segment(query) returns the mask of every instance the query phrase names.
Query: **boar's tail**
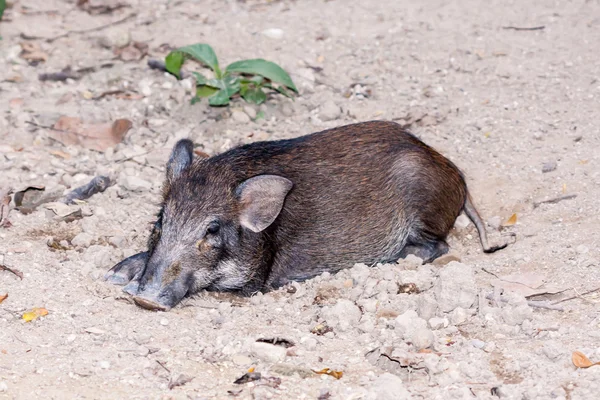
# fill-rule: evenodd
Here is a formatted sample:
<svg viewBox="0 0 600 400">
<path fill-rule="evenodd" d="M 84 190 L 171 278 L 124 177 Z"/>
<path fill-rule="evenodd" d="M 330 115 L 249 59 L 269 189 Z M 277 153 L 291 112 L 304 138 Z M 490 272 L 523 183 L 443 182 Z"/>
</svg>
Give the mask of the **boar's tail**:
<svg viewBox="0 0 600 400">
<path fill-rule="evenodd" d="M 498 250 L 506 248 L 508 246 L 508 242 L 500 245 L 490 246 L 488 242 L 487 235 L 484 222 L 472 202 L 471 196 L 468 192 L 463 209 L 465 213 L 468 217 L 473 223 L 476 227 L 479 234 L 480 241 L 482 246 L 485 253 L 492 253 Z"/>
</svg>

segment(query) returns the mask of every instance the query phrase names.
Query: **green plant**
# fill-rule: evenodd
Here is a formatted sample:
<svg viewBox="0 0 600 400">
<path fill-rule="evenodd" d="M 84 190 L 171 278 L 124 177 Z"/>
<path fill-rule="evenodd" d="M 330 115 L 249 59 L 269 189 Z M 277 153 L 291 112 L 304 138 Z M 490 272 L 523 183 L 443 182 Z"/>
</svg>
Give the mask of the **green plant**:
<svg viewBox="0 0 600 400">
<path fill-rule="evenodd" d="M 181 77 L 181 67 L 187 59 L 194 59 L 210 68 L 214 73 L 214 78 L 209 79 L 197 72 L 192 72 L 196 80 L 196 95 L 192 102 L 196 102 L 203 98 L 208 98 L 210 106 L 222 106 L 227 105 L 232 97 L 238 94 L 246 101 L 251 103 L 260 104 L 266 100 L 266 94 L 262 89 L 269 89 L 274 90 L 286 96 L 292 97 L 288 89 L 297 93 L 297 89 L 287 72 L 275 63 L 261 59 L 242 60 L 229 64 L 224 70 L 220 68 L 217 57 L 212 47 L 206 44 L 195 44 L 176 49 L 168 54 L 165 60 L 165 69 L 180 79 Z"/>
<path fill-rule="evenodd" d="M 0 0 L 0 20 L 1 20 L 6 7 L 6 0 Z"/>
</svg>

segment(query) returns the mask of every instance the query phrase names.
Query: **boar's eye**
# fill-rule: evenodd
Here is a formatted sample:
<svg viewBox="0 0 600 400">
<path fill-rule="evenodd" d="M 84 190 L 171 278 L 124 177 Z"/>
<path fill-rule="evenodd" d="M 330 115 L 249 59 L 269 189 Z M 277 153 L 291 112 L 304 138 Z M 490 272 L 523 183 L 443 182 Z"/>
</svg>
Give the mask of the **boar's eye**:
<svg viewBox="0 0 600 400">
<path fill-rule="evenodd" d="M 216 221 L 213 221 L 208 225 L 207 230 L 207 234 L 213 235 L 219 232 L 220 228 L 220 224 Z"/>
</svg>

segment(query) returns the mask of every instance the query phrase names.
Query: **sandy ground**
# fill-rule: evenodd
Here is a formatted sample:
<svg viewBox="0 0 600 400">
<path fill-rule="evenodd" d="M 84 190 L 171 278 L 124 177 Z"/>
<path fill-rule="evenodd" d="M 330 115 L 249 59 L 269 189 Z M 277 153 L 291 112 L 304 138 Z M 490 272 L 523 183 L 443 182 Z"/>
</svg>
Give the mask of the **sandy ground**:
<svg viewBox="0 0 600 400">
<path fill-rule="evenodd" d="M 12 209 L 9 228 L 0 228 L 0 264 L 22 271 L 24 279 L 0 270 L 0 295 L 9 294 L 0 306 L 0 398 L 17 399 L 111 398 L 174 399 L 234 398 L 329 399 L 595 399 L 600 391 L 600 366 L 577 370 L 570 359 L 577 350 L 600 362 L 600 293 L 585 293 L 600 287 L 599 259 L 600 137 L 598 118 L 600 107 L 600 1 L 553 1 L 314 1 L 127 1 L 112 13 L 90 14 L 70 1 L 16 0 L 0 24 L 0 186 L 18 189 L 37 184 L 62 193 L 104 173 L 116 178 L 116 185 L 69 210 L 81 209 L 83 218 L 59 223 L 54 212 L 42 206 L 28 216 Z M 398 120 L 461 167 L 493 237 L 516 232 L 517 243 L 493 255 L 482 254 L 474 227 L 460 221 L 448 240 L 459 262 L 418 267 L 412 260 L 371 268 L 360 266 L 249 299 L 204 292 L 164 314 L 141 310 L 101 277 L 114 263 L 143 249 L 158 203 L 165 161 L 175 140 L 189 136 L 206 152 L 213 155 L 240 143 L 297 136 L 339 125 L 374 119 Z M 260 109 L 236 100 L 226 109 L 211 109 L 205 102 L 190 106 L 190 84 L 146 67 L 147 57 L 162 58 L 174 47 L 199 42 L 211 43 L 224 64 L 243 58 L 261 57 L 278 62 L 290 72 L 301 93 L 294 101 L 273 95 Z M 48 129 L 62 114 L 91 123 L 127 118 L 134 123 L 124 142 L 104 152 L 59 144 Z M 149 55 L 131 62 L 117 59 L 113 50 L 132 41 L 148 43 Z M 66 68 L 98 68 L 66 82 L 40 82 L 38 74 Z M 33 66 L 23 58 L 21 42 L 37 45 L 47 58 Z M 49 314 L 27 323 L 21 316 L 34 307 L 45 307 Z M 528 293 L 518 284 L 501 294 L 497 277 L 530 285 Z M 233 384 L 252 367 L 262 378 L 251 383 Z M 97 95 L 116 89 L 131 91 L 131 99 Z M 261 338 L 284 338 L 292 347 L 254 342 Z M 311 372 L 325 368 L 343 372 L 341 379 Z M 525 299 L 524 294 L 558 290 L 563 293 Z M 527 300 L 543 301 L 553 309 L 534 307 Z M 93 31 L 88 30 L 130 17 L 123 22 Z M 281 29 L 276 38 L 264 34 L 269 29 Z M 570 195 L 576 196 L 552 203 L 537 203 Z M 413 283 L 421 293 L 403 293 Z M 516 213 L 516 224 L 503 226 Z M 265 118 L 253 120 L 257 111 L 263 111 Z M 505 29 L 543 27 L 535 30 Z"/>
</svg>

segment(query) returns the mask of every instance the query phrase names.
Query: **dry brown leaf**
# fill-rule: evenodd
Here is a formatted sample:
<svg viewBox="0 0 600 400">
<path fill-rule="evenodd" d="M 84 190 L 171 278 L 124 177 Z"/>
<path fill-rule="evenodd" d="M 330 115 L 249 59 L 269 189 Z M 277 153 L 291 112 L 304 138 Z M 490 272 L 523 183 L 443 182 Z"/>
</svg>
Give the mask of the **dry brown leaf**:
<svg viewBox="0 0 600 400">
<path fill-rule="evenodd" d="M 515 212 L 504 224 L 504 226 L 511 226 L 516 224 L 517 222 L 517 215 Z"/>
<path fill-rule="evenodd" d="M 324 374 L 329 375 L 337 379 L 339 379 L 343 376 L 343 372 L 330 369 L 331 368 L 324 368 L 323 370 L 317 371 L 313 370 L 314 373 L 319 374 Z"/>
<path fill-rule="evenodd" d="M 71 157 L 72 156 L 68 153 L 62 151 L 56 150 L 51 150 L 49 153 L 55 156 L 65 159 L 70 159 Z"/>
<path fill-rule="evenodd" d="M 8 293 L 7 293 L 3 295 L 0 295 L 0 303 L 1 303 L 8 297 Z"/>
<path fill-rule="evenodd" d="M 123 47 L 114 50 L 114 54 L 119 58 L 124 61 L 138 61 L 148 54 L 149 47 L 146 43 L 134 41 Z"/>
<path fill-rule="evenodd" d="M 61 116 L 54 126 L 54 130 L 50 132 L 50 136 L 65 145 L 80 145 L 87 148 L 98 151 L 103 151 L 120 143 L 126 134 L 132 126 L 131 120 L 123 119 L 117 119 L 114 123 L 88 124 L 83 123 L 79 118 Z"/>
<path fill-rule="evenodd" d="M 20 44 L 22 51 L 20 57 L 31 63 L 45 62 L 48 58 L 48 54 L 41 50 L 40 46 L 36 43 L 32 42 L 21 42 Z"/>
<path fill-rule="evenodd" d="M 579 368 L 587 368 L 592 367 L 590 366 L 600 365 L 600 362 L 592 363 L 590 359 L 582 353 L 578 351 L 574 351 L 572 355 L 572 361 L 575 366 Z"/>
</svg>

